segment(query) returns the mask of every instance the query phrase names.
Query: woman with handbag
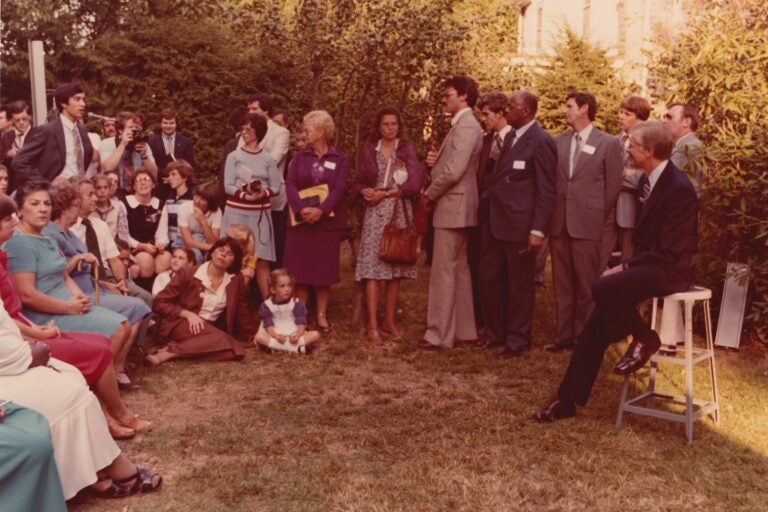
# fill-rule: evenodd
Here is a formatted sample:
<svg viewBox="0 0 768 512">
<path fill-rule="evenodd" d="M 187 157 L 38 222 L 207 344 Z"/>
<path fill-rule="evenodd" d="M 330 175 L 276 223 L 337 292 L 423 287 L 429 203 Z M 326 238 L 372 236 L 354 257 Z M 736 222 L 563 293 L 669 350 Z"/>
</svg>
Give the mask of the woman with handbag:
<svg viewBox="0 0 768 512">
<path fill-rule="evenodd" d="M 400 112 L 394 108 L 383 108 L 376 114 L 370 143 L 363 148 L 359 156 L 355 180 L 352 186 L 353 195 L 364 202 L 365 209 L 362 232 L 355 273 L 356 281 L 366 281 L 365 290 L 368 320 L 367 324 L 369 341 L 378 345 L 382 343 L 377 320 L 377 307 L 380 281 L 386 282 L 386 300 L 384 324 L 381 330 L 397 338 L 401 336 L 395 321 L 395 311 L 400 279 L 416 279 L 416 250 L 417 234 L 414 227 L 412 198 L 417 198 L 425 179 L 424 167 L 419 163 L 414 147 L 403 139 L 404 128 Z"/>
<path fill-rule="evenodd" d="M 335 129 L 333 119 L 326 111 L 312 111 L 304 117 L 302 128 L 306 146 L 295 154 L 290 164 L 286 184 L 291 226 L 287 232 L 284 262 L 285 268 L 294 276 L 296 283 L 296 296 L 306 303 L 309 286 L 315 286 L 316 292 L 317 326 L 324 333 L 329 333 L 331 328 L 326 316 L 330 293 L 330 286 L 340 281 L 339 263 L 341 235 L 346 226 L 346 212 L 342 201 L 346 189 L 349 167 L 347 157 L 331 145 Z"/>
</svg>

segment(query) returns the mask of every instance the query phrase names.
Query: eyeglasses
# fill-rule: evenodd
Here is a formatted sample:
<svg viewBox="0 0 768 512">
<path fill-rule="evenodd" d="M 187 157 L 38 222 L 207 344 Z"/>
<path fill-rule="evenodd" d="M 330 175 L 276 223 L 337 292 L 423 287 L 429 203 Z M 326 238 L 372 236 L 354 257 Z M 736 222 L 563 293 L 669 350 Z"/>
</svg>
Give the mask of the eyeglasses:
<svg viewBox="0 0 768 512">
<path fill-rule="evenodd" d="M 152 182 L 152 179 L 148 177 L 144 176 L 142 177 L 138 177 L 134 180 L 138 183 L 147 182 Z"/>
</svg>

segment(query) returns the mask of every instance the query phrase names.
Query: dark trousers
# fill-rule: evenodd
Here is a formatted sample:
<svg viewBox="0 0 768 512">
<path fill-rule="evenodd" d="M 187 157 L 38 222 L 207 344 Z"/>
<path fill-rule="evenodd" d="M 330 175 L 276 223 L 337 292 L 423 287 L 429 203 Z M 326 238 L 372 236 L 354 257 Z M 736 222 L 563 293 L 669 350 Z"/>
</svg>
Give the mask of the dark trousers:
<svg viewBox="0 0 768 512">
<path fill-rule="evenodd" d="M 688 289 L 691 283 L 690 272 L 687 268 L 678 268 L 653 264 L 629 268 L 616 274 L 598 279 L 592 287 L 592 294 L 595 306 L 573 352 L 569 365 L 558 392 L 559 398 L 585 405 L 598 374 L 606 350 L 610 344 L 620 341 L 630 335 L 639 340 L 646 340 L 651 332 L 650 328 L 637 311 L 637 304 L 646 299 L 657 296 L 663 296 Z"/>
<path fill-rule="evenodd" d="M 281 268 L 283 265 L 283 261 L 288 219 L 288 207 L 286 206 L 282 211 L 272 210 L 271 212 L 276 260 L 270 265 L 272 269 Z"/>
<path fill-rule="evenodd" d="M 481 293 L 485 323 L 496 341 L 504 344 L 511 349 L 526 347 L 530 347 L 535 291 L 535 271 L 536 253 L 527 252 L 527 243 L 508 242 L 496 239 L 492 234 L 489 223 L 485 223 L 481 228 L 481 252 L 478 271 L 480 277 Z"/>
</svg>

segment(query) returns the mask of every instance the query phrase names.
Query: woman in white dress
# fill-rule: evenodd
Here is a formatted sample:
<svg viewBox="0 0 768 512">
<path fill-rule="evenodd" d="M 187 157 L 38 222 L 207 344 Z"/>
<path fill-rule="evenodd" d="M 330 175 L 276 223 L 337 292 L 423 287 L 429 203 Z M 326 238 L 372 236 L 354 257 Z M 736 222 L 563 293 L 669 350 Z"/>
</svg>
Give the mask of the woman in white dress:
<svg viewBox="0 0 768 512">
<path fill-rule="evenodd" d="M 136 466 L 122 454 L 110 435 L 98 401 L 88 388 L 82 374 L 74 367 L 50 357 L 48 346 L 41 342 L 27 343 L 22 337 L 18 328 L 0 302 L 0 395 L 6 400 L 38 412 L 46 418 L 50 426 L 55 459 L 61 481 L 65 499 L 71 499 L 82 489 L 90 485 L 99 496 L 113 498 L 157 490 L 162 484 L 162 476 Z"/>
</svg>

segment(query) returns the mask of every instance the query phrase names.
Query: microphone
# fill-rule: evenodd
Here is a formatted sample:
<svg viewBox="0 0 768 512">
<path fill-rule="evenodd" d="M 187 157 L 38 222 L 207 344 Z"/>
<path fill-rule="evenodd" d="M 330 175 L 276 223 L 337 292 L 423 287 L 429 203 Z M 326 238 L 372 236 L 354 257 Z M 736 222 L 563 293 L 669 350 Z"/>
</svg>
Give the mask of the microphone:
<svg viewBox="0 0 768 512">
<path fill-rule="evenodd" d="M 104 116 L 90 112 L 88 112 L 86 116 L 90 119 L 95 119 L 101 121 L 111 121 L 113 122 L 117 120 L 114 117 Z"/>
</svg>

